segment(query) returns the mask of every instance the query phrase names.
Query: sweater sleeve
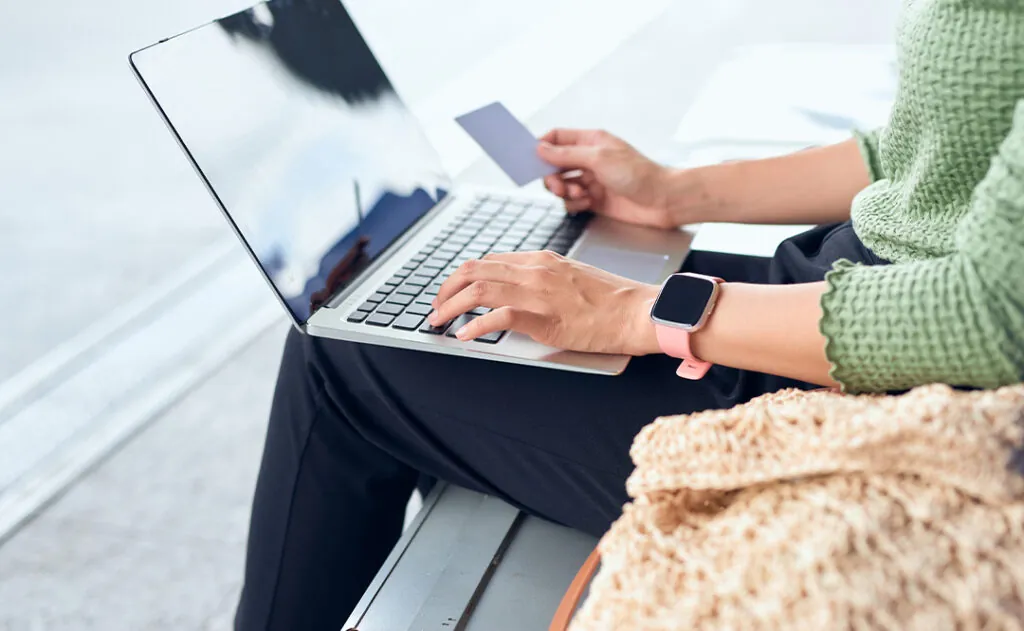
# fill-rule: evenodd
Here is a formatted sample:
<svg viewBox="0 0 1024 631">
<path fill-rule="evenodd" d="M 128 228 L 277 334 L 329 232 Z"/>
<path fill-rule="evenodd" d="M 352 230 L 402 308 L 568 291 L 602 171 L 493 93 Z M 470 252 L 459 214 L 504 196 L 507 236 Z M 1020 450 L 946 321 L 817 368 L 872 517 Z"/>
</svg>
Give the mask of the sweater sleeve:
<svg viewBox="0 0 1024 631">
<path fill-rule="evenodd" d="M 858 144 L 861 154 L 868 169 L 871 182 L 874 182 L 884 178 L 885 174 L 881 166 L 879 147 L 880 138 L 884 128 L 880 128 L 869 131 L 854 130 L 853 134 Z"/>
<path fill-rule="evenodd" d="M 826 354 L 832 365 L 832 375 L 847 391 L 872 392 L 899 390 L 931 382 L 989 388 L 1024 380 L 1024 101 L 1018 102 L 1013 126 L 992 162 L 989 171 L 974 192 L 968 212 L 957 227 L 955 252 L 943 258 L 884 266 L 862 266 L 840 260 L 825 278 L 828 286 L 821 302 L 823 314 L 819 328 L 827 339 Z"/>
</svg>

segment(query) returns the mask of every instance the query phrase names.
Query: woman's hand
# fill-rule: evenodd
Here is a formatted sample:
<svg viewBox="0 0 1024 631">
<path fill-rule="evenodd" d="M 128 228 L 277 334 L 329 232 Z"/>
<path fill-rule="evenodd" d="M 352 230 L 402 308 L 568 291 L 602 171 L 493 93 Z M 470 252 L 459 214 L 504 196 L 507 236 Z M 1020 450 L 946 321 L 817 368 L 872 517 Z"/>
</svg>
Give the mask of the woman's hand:
<svg viewBox="0 0 1024 631">
<path fill-rule="evenodd" d="M 625 222 L 666 229 L 677 228 L 688 221 L 685 212 L 678 212 L 699 187 L 699 183 L 685 172 L 673 171 L 648 159 L 626 142 L 604 131 L 590 130 L 556 129 L 543 136 L 538 151 L 539 156 L 549 163 L 562 169 L 563 173 L 546 177 L 545 185 L 553 194 L 564 199 L 569 213 L 587 210 Z"/>
<path fill-rule="evenodd" d="M 538 342 L 561 349 L 589 352 L 640 355 L 658 352 L 659 348 L 649 313 L 659 290 L 657 286 L 636 282 L 548 251 L 487 255 L 484 259 L 467 261 L 444 282 L 433 304 L 435 311 L 428 319 L 432 325 L 438 326 L 478 307 L 486 307 L 493 310 L 474 319 L 456 333 L 460 340 L 471 340 L 491 332 L 509 330 L 526 334 Z"/>
</svg>

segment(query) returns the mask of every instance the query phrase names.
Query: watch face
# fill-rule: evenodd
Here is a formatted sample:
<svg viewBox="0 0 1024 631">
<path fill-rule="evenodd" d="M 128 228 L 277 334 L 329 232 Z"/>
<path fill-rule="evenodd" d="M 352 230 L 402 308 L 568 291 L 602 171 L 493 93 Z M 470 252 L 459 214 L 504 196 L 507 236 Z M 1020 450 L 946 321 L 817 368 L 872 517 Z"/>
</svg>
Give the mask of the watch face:
<svg viewBox="0 0 1024 631">
<path fill-rule="evenodd" d="M 684 327 L 695 327 L 699 322 L 716 288 L 716 283 L 712 280 L 677 274 L 668 278 L 651 312 L 652 318 L 659 321 Z"/>
</svg>

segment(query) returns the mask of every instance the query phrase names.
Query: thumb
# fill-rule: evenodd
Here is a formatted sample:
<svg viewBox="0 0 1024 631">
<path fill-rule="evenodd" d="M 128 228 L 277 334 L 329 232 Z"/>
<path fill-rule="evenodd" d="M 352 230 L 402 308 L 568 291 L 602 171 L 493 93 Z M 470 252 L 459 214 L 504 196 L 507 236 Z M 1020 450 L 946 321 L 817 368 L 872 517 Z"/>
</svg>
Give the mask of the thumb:
<svg viewBox="0 0 1024 631">
<path fill-rule="evenodd" d="M 595 147 L 582 145 L 556 145 L 541 141 L 538 147 L 538 155 L 545 161 L 554 166 L 564 169 L 594 169 L 597 153 Z"/>
</svg>

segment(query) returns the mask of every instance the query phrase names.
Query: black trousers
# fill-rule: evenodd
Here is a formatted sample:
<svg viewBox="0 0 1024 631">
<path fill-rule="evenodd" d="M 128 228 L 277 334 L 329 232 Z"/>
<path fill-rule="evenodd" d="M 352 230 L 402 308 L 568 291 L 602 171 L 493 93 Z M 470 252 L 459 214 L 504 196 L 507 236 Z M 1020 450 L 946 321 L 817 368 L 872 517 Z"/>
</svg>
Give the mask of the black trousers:
<svg viewBox="0 0 1024 631">
<path fill-rule="evenodd" d="M 338 631 L 400 534 L 405 506 L 421 474 L 502 498 L 528 512 L 598 535 L 604 532 L 627 500 L 623 484 L 632 468 L 628 453 L 634 435 L 657 416 L 728 407 L 783 387 L 812 387 L 785 378 L 715 366 L 702 381 L 692 382 L 675 377 L 676 360 L 660 355 L 636 358 L 619 377 L 597 376 L 313 338 L 292 332 L 284 349 L 253 506 L 244 586 L 235 622 L 237 630 Z M 858 241 L 848 223 L 821 227 L 783 243 L 772 259 L 692 252 L 682 269 L 738 281 L 762 283 L 797 283 L 821 280 L 836 259 L 844 258 L 869 264 L 883 263 Z"/>
</svg>

